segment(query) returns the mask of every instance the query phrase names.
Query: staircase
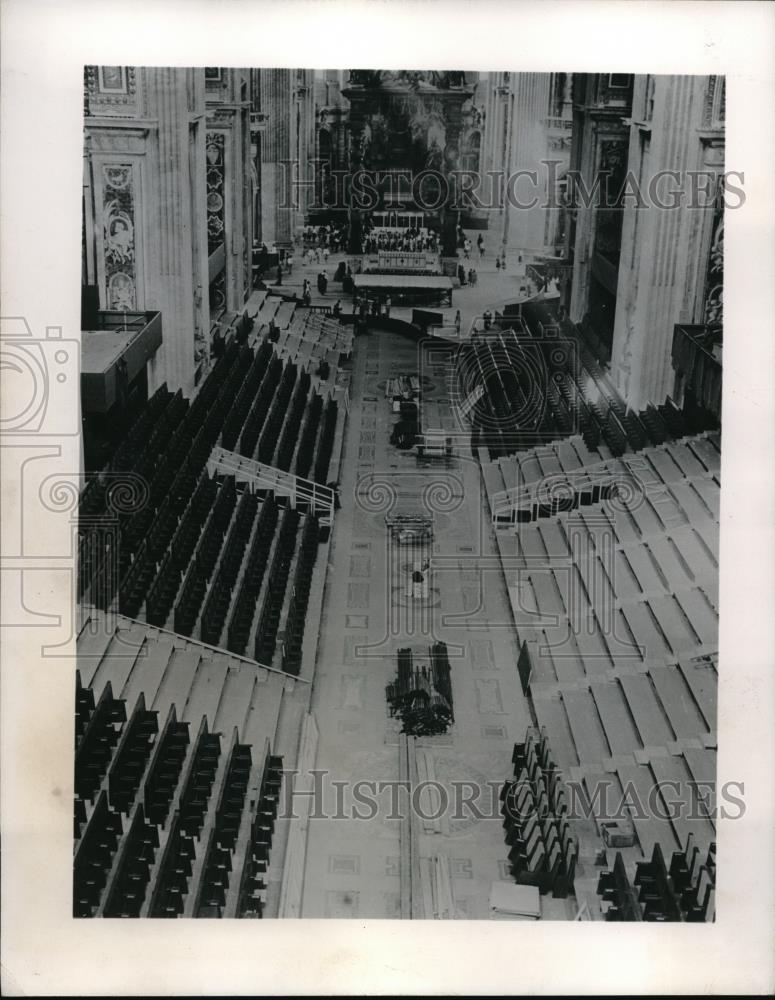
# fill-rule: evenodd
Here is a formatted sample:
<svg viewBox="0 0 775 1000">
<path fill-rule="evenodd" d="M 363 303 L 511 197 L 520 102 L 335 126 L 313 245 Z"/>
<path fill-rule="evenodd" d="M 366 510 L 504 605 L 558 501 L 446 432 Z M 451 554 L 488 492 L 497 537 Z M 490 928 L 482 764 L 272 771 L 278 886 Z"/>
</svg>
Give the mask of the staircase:
<svg viewBox="0 0 775 1000">
<path fill-rule="evenodd" d="M 293 509 L 308 510 L 319 516 L 324 523 L 332 524 L 334 515 L 334 492 L 331 488 L 243 456 L 220 447 L 216 447 L 211 454 L 208 464 L 208 471 L 210 475 L 234 476 L 237 483 L 248 483 L 254 491 L 265 491 L 273 493 L 277 497 L 288 497 Z"/>
</svg>

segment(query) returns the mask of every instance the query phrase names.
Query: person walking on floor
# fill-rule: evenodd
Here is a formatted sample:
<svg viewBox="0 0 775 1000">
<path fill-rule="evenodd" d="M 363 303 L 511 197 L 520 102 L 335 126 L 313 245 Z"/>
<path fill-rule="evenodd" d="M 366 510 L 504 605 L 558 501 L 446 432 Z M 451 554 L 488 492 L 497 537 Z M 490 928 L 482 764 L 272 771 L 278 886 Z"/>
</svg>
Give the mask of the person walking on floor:
<svg viewBox="0 0 775 1000">
<path fill-rule="evenodd" d="M 390 315 L 391 304 L 392 305 L 391 299 L 388 294 L 385 299 L 385 304 L 384 302 L 385 310 L 385 315 L 388 319 Z"/>
</svg>

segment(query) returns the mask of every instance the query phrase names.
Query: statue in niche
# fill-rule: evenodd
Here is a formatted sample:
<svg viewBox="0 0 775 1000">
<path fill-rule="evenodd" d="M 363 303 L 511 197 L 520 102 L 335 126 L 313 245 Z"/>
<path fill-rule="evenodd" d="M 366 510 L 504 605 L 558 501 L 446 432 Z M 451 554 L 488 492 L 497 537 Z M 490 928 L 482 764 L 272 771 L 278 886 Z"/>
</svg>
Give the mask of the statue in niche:
<svg viewBox="0 0 775 1000">
<path fill-rule="evenodd" d="M 443 165 L 443 152 L 439 145 L 437 136 L 432 136 L 429 141 L 427 153 L 425 160 L 425 169 L 440 172 Z"/>
<path fill-rule="evenodd" d="M 448 89 L 465 85 L 465 73 L 458 71 L 446 71 L 442 72 L 436 71 L 430 71 L 428 74 L 431 83 L 439 89 Z"/>
<path fill-rule="evenodd" d="M 390 147 L 390 142 L 388 122 L 383 113 L 377 112 L 371 116 L 371 122 L 369 126 L 370 164 L 376 166 L 383 165 L 387 160 Z"/>
<path fill-rule="evenodd" d="M 377 70 L 350 70 L 349 81 L 351 85 L 362 86 L 379 86 L 381 73 Z"/>
</svg>

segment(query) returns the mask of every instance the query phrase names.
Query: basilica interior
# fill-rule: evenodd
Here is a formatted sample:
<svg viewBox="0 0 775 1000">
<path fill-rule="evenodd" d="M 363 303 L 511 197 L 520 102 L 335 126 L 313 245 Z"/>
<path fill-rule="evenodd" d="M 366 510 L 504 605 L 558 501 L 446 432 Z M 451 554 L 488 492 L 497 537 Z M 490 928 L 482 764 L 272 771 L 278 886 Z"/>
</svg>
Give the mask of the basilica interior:
<svg viewBox="0 0 775 1000">
<path fill-rule="evenodd" d="M 724 78 L 711 76 L 88 66 L 84 74 L 81 405 L 84 487 L 80 497 L 73 889 L 74 916 L 639 921 L 714 921 L 724 178 Z"/>
</svg>

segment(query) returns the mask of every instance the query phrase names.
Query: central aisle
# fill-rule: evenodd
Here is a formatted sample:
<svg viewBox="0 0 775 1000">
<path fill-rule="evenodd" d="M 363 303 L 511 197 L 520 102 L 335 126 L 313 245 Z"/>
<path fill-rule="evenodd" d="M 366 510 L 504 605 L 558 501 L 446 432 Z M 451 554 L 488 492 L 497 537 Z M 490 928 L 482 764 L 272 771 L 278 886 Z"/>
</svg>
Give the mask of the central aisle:
<svg viewBox="0 0 775 1000">
<path fill-rule="evenodd" d="M 412 887 L 428 901 L 430 857 L 448 858 L 455 913 L 459 918 L 487 918 L 490 882 L 508 877 L 505 864 L 507 854 L 500 817 L 476 819 L 465 806 L 456 816 L 451 781 L 481 789 L 479 805 L 491 814 L 493 789 L 510 774 L 513 743 L 523 738 L 530 718 L 517 675 L 515 633 L 477 467 L 464 436 L 455 441 L 456 458 L 451 468 L 418 468 L 414 454 L 402 453 L 388 443 L 394 418 L 384 394 L 384 380 L 393 375 L 418 373 L 418 345 L 399 335 L 375 330 L 355 340 L 349 421 L 345 439 L 340 509 L 335 520 L 311 707 L 320 733 L 316 767 L 322 772 L 327 818 L 310 819 L 301 916 L 306 917 L 397 918 L 401 911 L 401 820 L 390 817 L 391 791 L 376 794 L 374 783 L 399 781 L 399 724 L 388 716 L 385 686 L 396 674 L 396 649 L 408 645 L 419 651 L 438 639 L 448 643 L 456 723 L 446 735 L 416 740 L 419 778 L 437 781 L 449 789 L 449 808 L 437 819 L 416 819 L 423 886 Z M 406 608 L 404 566 L 400 550 L 391 558 L 385 524 L 386 502 L 391 490 L 396 496 L 393 512 L 435 506 L 430 606 L 420 614 Z M 429 411 L 449 429 L 454 427 L 443 365 L 429 369 L 425 395 Z M 373 819 L 359 819 L 351 815 L 353 783 L 372 782 L 366 789 L 381 806 Z M 338 819 L 333 782 L 347 782 Z M 407 797 L 402 793 L 397 801 L 407 810 Z"/>
</svg>

